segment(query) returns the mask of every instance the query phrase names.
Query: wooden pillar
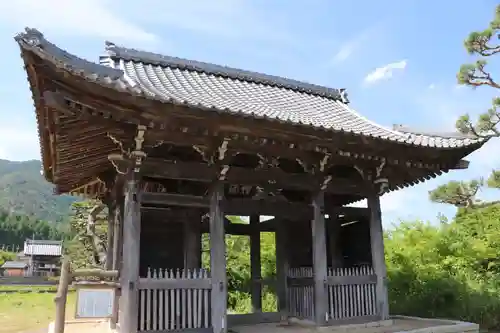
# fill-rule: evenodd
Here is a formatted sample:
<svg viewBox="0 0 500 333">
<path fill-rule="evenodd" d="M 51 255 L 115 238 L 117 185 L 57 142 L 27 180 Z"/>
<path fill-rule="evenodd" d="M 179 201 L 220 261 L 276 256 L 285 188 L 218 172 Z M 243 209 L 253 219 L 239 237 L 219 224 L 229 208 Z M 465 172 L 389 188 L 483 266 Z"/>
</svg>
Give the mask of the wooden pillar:
<svg viewBox="0 0 500 333">
<path fill-rule="evenodd" d="M 113 261 L 114 249 L 113 250 L 115 236 L 114 231 L 114 224 L 115 220 L 114 216 L 115 212 L 115 207 L 116 205 L 112 202 L 110 198 L 108 198 L 107 203 L 108 210 L 107 233 L 106 255 L 106 259 L 105 270 L 111 270 L 113 265 Z"/>
<path fill-rule="evenodd" d="M 253 313 L 262 311 L 262 287 L 261 264 L 261 260 L 260 223 L 260 216 L 255 214 L 250 216 L 250 226 L 251 230 L 250 237 L 250 250 L 251 272 L 252 288 L 251 292 L 252 306 Z"/>
<path fill-rule="evenodd" d="M 324 192 L 320 191 L 314 195 L 312 200 L 313 210 L 313 219 L 311 224 L 312 234 L 313 258 L 314 291 L 315 321 L 316 325 L 325 325 L 327 320 L 328 304 L 327 281 L 327 262 L 326 239 L 325 221 L 324 212 Z"/>
<path fill-rule="evenodd" d="M 225 247 L 224 214 L 221 208 L 221 204 L 224 194 L 224 188 L 222 183 L 216 183 L 211 190 L 210 197 L 210 210 L 209 214 L 210 218 L 210 261 L 212 288 L 211 295 L 211 310 L 213 333 L 227 333 L 227 283 L 226 268 Z"/>
<path fill-rule="evenodd" d="M 370 235 L 371 243 L 372 263 L 374 271 L 377 277 L 376 292 L 377 310 L 382 320 L 388 319 L 389 315 L 388 294 L 386 280 L 386 268 L 384 251 L 382 221 L 381 218 L 380 199 L 377 193 L 373 193 L 368 196 L 368 206 L 370 210 Z"/>
<path fill-rule="evenodd" d="M 201 220 L 189 218 L 188 220 L 184 222 L 184 267 L 187 269 L 193 269 L 201 267 Z"/>
<path fill-rule="evenodd" d="M 137 288 L 139 276 L 140 240 L 141 225 L 140 216 L 140 206 L 138 188 L 138 181 L 133 173 L 128 180 L 124 203 L 123 236 L 123 260 L 121 274 L 121 289 L 122 293 L 121 298 L 120 331 L 126 333 L 135 333 L 138 329 L 138 290 Z"/>
<path fill-rule="evenodd" d="M 289 308 L 288 310 L 288 291 L 287 280 L 289 265 L 288 254 L 288 234 L 285 223 L 286 221 L 282 219 L 278 219 L 276 225 L 275 237 L 276 249 L 276 290 L 278 301 L 278 311 L 280 314 L 280 318 L 281 322 L 286 322 L 288 319 Z"/>
</svg>

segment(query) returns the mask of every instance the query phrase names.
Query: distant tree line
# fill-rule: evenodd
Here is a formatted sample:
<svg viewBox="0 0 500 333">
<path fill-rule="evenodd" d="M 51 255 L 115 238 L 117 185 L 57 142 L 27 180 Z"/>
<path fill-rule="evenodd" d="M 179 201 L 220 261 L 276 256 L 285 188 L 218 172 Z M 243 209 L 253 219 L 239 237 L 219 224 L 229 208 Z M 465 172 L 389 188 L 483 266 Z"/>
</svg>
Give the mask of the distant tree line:
<svg viewBox="0 0 500 333">
<path fill-rule="evenodd" d="M 19 214 L 12 214 L 0 208 L 0 245 L 3 244 L 16 247 L 21 247 L 26 239 L 32 239 L 30 238 L 49 240 L 59 240 L 64 238 L 67 233 L 65 224 L 55 223 L 49 221 L 39 220 L 35 218 Z"/>
</svg>

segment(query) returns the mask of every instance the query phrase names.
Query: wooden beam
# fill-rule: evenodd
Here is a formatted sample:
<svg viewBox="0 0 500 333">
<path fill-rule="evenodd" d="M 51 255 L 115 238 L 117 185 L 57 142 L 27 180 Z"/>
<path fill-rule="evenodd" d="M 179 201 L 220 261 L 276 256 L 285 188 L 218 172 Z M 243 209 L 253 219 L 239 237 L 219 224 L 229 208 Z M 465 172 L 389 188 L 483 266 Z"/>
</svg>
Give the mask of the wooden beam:
<svg viewBox="0 0 500 333">
<path fill-rule="evenodd" d="M 228 199 L 221 202 L 225 214 L 232 215 L 249 216 L 257 212 L 262 215 L 276 216 L 288 218 L 293 220 L 304 217 L 308 217 L 312 215 L 312 205 L 305 203 L 281 201 L 263 200 L 249 199 L 243 198 L 241 199 Z M 142 209 L 147 210 L 165 209 L 161 207 L 151 207 L 156 205 L 167 206 L 209 208 L 209 200 L 207 197 L 182 194 L 149 192 L 144 192 L 141 196 L 141 201 L 143 204 Z M 359 216 L 368 216 L 369 212 L 367 208 L 347 207 L 326 207 L 324 213 L 330 215 L 339 214 L 355 214 Z M 263 228 L 270 223 L 260 223 Z M 268 231 L 274 231 L 271 227 Z"/>
<path fill-rule="evenodd" d="M 252 308 L 254 313 L 262 311 L 262 285 L 255 282 L 261 280 L 261 256 L 260 221 L 260 215 L 254 214 L 250 216 L 250 222 L 249 226 L 250 228 L 250 251 L 251 271 L 251 275 L 252 283 L 251 290 Z"/>
<path fill-rule="evenodd" d="M 225 228 L 225 234 L 231 235 L 235 235 L 250 236 L 253 232 L 251 226 L 247 224 L 231 223 L 227 223 L 228 220 L 226 218 Z M 275 226 L 269 224 L 265 225 L 262 223 L 257 226 L 259 232 L 273 232 L 276 230 Z M 202 224 L 202 232 L 205 233 L 209 232 L 209 226 L 205 224 Z"/>
<path fill-rule="evenodd" d="M 359 285 L 376 284 L 377 280 L 377 276 L 375 275 L 365 275 L 363 276 L 329 276 L 327 279 L 327 284 L 331 286 L 340 285 Z"/>
<path fill-rule="evenodd" d="M 326 324 L 328 316 L 328 292 L 326 283 L 327 279 L 327 262 L 326 239 L 326 231 L 324 213 L 324 191 L 320 191 L 312 197 L 313 217 L 311 224 L 312 234 L 313 258 L 314 294 L 315 318 L 314 318 L 316 325 L 323 326 Z"/>
<path fill-rule="evenodd" d="M 210 198 L 210 209 L 209 213 L 210 233 L 210 261 L 212 286 L 211 295 L 211 305 L 212 325 L 214 333 L 227 333 L 227 284 L 225 246 L 224 219 L 224 213 L 222 209 L 221 202 L 223 200 L 224 190 L 222 183 L 216 182 L 211 189 Z"/>
<path fill-rule="evenodd" d="M 375 274 L 377 277 L 376 291 L 377 309 L 378 314 L 381 318 L 383 320 L 389 319 L 389 312 L 388 295 L 386 278 L 387 274 L 384 252 L 383 233 L 381 216 L 380 201 L 379 195 L 374 192 L 368 197 L 368 205 L 371 211 L 370 222 L 370 237 L 371 241 L 372 263 Z"/>
<path fill-rule="evenodd" d="M 123 242 L 123 262 L 121 274 L 122 293 L 121 298 L 122 303 L 119 307 L 122 309 L 120 317 L 120 330 L 124 332 L 136 332 L 138 327 L 138 293 L 139 271 L 140 249 L 140 231 L 141 227 L 140 210 L 140 198 L 138 194 L 138 181 L 135 174 L 132 173 L 127 183 L 127 188 L 124 201 Z"/>
<path fill-rule="evenodd" d="M 107 271 L 109 270 L 95 269 L 79 269 L 72 272 L 72 277 L 89 277 L 110 278 L 117 278 L 118 276 L 118 271 L 113 270 Z"/>
<path fill-rule="evenodd" d="M 280 320 L 280 314 L 276 312 L 262 312 L 258 313 L 238 314 L 232 314 L 228 315 L 228 325 L 231 327 L 237 326 L 252 325 L 257 325 L 265 323 L 278 323 Z"/>
<path fill-rule="evenodd" d="M 231 184 L 252 185 L 268 185 L 270 180 L 285 188 L 309 191 L 314 191 L 325 178 L 305 173 L 287 173 L 278 168 L 274 168 L 266 170 L 260 170 L 231 166 L 227 173 L 224 181 Z M 144 177 L 176 179 L 206 182 L 212 182 L 217 176 L 220 171 L 219 168 L 214 167 L 204 163 L 171 161 L 167 160 L 152 158 L 147 158 L 141 167 L 141 172 Z M 361 195 L 367 191 L 361 180 L 357 182 L 349 179 L 341 178 L 333 178 L 328 184 L 327 193 L 348 194 L 357 194 Z"/>
<path fill-rule="evenodd" d="M 226 215 L 233 215 L 248 216 L 258 212 L 264 215 L 276 216 L 294 218 L 300 218 L 312 214 L 312 206 L 306 204 L 286 202 L 272 202 L 260 200 L 248 199 L 231 199 L 222 201 L 221 205 Z M 143 193 L 141 201 L 147 205 L 160 205 L 171 206 L 190 207 L 209 208 L 209 199 L 205 197 L 180 194 L 156 193 Z"/>
<path fill-rule="evenodd" d="M 166 279 L 156 279 L 143 278 L 139 279 L 138 288 L 140 290 L 145 290 L 156 289 L 160 290 L 183 289 L 205 289 L 207 290 L 212 288 L 212 283 L 210 278 L 184 279 L 186 278 Z"/>
</svg>

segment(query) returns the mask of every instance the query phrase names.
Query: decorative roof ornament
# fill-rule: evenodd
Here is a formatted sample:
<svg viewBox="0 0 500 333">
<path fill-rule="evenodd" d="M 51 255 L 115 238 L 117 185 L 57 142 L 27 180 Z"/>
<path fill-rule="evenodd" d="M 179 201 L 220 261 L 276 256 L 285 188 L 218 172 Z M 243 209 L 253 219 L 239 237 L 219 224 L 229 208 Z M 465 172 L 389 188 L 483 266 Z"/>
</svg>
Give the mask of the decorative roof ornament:
<svg viewBox="0 0 500 333">
<path fill-rule="evenodd" d="M 349 104 L 348 94 L 346 89 L 344 88 L 340 88 L 342 89 L 339 89 L 340 98 L 341 102 L 345 104 Z"/>
<path fill-rule="evenodd" d="M 20 33 L 15 36 L 15 40 L 18 41 L 22 40 L 29 45 L 34 46 L 34 47 L 41 46 L 45 40 L 43 33 L 42 33 L 37 29 L 25 27 L 25 32 Z"/>
</svg>

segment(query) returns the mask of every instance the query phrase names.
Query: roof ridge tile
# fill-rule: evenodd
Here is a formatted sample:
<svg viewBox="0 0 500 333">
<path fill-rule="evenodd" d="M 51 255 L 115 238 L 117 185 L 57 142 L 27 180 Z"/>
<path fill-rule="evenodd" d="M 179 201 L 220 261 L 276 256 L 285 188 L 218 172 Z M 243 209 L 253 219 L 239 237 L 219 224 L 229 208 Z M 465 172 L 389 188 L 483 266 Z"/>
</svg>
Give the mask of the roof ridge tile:
<svg viewBox="0 0 500 333">
<path fill-rule="evenodd" d="M 196 72 L 233 79 L 282 88 L 341 101 L 347 105 L 349 102 L 347 95 L 346 89 L 342 88 L 339 89 L 326 87 L 288 78 L 256 72 L 211 63 L 192 60 L 129 48 L 118 46 L 111 42 L 105 41 L 105 49 L 110 57 L 140 63 Z"/>
</svg>

